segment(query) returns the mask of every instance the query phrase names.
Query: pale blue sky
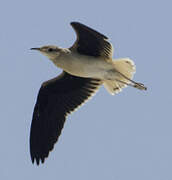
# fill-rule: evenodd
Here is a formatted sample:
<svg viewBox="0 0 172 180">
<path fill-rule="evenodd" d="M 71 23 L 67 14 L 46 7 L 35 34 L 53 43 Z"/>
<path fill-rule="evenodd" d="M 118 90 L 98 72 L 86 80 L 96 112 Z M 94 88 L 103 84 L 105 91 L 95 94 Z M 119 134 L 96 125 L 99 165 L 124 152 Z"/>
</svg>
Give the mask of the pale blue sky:
<svg viewBox="0 0 172 180">
<path fill-rule="evenodd" d="M 172 44 L 171 1 L 163 0 L 147 0 L 143 1 L 135 0 L 101 0 L 92 0 L 82 1 L 76 0 L 50 1 L 33 0 L 25 1 L 21 0 L 11 1 L 0 1 L 0 88 L 0 111 L 0 179 L 6 180 L 17 179 L 32 180 L 30 179 L 53 180 L 57 179 L 64 180 L 68 179 L 75 180 L 106 180 L 172 180 L 172 94 L 171 70 L 172 62 Z M 72 21 L 79 21 L 99 31 L 109 37 L 114 47 L 114 58 L 129 57 L 136 63 L 137 69 L 134 79 L 148 86 L 148 92 L 139 91 L 130 87 L 126 89 L 121 93 L 115 96 L 110 96 L 102 87 L 93 99 L 68 118 L 59 141 L 44 164 L 38 167 L 31 163 L 29 151 L 29 137 L 32 114 L 38 91 L 42 82 L 56 76 L 62 71 L 57 69 L 47 58 L 36 52 L 30 51 L 29 48 L 50 44 L 58 45 L 62 47 L 70 47 L 76 38 L 73 30 L 69 24 Z"/>
</svg>

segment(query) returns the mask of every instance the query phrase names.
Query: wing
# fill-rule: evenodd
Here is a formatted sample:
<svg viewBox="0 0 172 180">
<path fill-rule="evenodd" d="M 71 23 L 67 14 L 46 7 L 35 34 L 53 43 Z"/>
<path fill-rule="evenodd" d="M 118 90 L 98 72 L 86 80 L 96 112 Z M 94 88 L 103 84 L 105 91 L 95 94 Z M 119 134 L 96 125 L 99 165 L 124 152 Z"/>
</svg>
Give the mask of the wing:
<svg viewBox="0 0 172 180">
<path fill-rule="evenodd" d="M 42 84 L 38 95 L 36 104 L 34 110 L 32 122 L 31 126 L 30 139 L 30 151 L 32 162 L 36 161 L 38 165 L 40 161 L 44 162 L 45 158 L 48 157 L 50 151 L 52 150 L 60 135 L 67 115 L 73 111 L 82 104 L 90 97 L 96 92 L 101 84 L 101 81 L 96 79 L 84 78 L 73 76 L 65 72 L 64 72 L 59 76 Z"/>
<path fill-rule="evenodd" d="M 108 42 L 108 38 L 102 34 L 80 23 L 76 22 L 72 22 L 71 24 L 75 31 L 77 35 L 77 39 L 73 46 L 69 49 L 77 50 L 78 53 L 89 56 L 99 57 L 101 56 L 106 58 L 107 59 L 111 59 L 113 54 L 113 48 L 111 44 L 111 43 Z"/>
</svg>

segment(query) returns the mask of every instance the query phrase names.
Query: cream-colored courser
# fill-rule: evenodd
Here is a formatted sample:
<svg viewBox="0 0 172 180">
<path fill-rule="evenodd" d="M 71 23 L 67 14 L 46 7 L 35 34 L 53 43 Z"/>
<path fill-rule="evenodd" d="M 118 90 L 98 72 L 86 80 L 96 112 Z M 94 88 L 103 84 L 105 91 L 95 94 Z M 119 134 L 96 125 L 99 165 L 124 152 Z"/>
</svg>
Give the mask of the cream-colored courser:
<svg viewBox="0 0 172 180">
<path fill-rule="evenodd" d="M 57 141 L 62 129 L 67 115 L 76 109 L 97 91 L 99 87 L 103 84 L 109 93 L 113 95 L 119 92 L 128 85 L 141 90 L 146 90 L 145 86 L 132 80 L 134 74 L 136 69 L 133 61 L 128 58 L 118 59 L 113 60 L 113 48 L 107 37 L 92 29 L 78 22 L 72 22 L 71 24 L 77 35 L 77 40 L 71 48 L 62 48 L 50 45 L 37 48 L 32 48 L 32 50 L 37 50 L 47 57 L 59 68 L 63 69 L 63 73 L 57 77 L 53 79 L 43 83 L 40 89 L 34 110 L 30 138 L 30 150 L 32 162 L 36 161 L 38 165 L 41 159 L 42 164 L 45 159 L 53 148 L 56 141 Z"/>
</svg>

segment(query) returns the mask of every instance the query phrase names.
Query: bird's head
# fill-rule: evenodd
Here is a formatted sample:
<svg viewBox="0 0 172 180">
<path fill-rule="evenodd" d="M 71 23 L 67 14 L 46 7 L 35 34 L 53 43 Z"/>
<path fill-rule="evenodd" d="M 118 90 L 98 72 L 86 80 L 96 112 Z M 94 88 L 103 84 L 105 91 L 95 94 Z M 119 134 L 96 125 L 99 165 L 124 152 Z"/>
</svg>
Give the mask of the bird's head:
<svg viewBox="0 0 172 180">
<path fill-rule="evenodd" d="M 36 50 L 40 51 L 43 55 L 47 56 L 48 58 L 52 60 L 59 57 L 62 51 L 62 50 L 63 49 L 56 46 L 51 45 L 47 46 L 43 46 L 39 48 L 31 48 L 31 50 Z"/>
</svg>

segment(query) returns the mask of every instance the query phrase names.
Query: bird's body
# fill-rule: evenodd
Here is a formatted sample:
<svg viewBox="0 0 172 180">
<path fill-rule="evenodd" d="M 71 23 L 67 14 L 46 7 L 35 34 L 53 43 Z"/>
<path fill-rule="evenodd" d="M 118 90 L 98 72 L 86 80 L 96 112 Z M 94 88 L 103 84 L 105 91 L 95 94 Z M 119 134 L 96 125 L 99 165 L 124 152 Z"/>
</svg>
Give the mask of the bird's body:
<svg viewBox="0 0 172 180">
<path fill-rule="evenodd" d="M 108 42 L 107 37 L 92 29 L 80 23 L 74 22 L 70 23 L 77 33 L 77 40 L 71 48 L 60 48 L 56 46 L 44 46 L 40 48 L 31 48 L 37 50 L 38 50 L 45 55 L 59 68 L 63 69 L 63 73 L 59 76 L 43 83 L 39 92 L 36 105 L 35 106 L 31 128 L 30 143 L 30 147 L 32 162 L 36 161 L 38 165 L 40 160 L 43 162 L 53 148 L 54 145 L 60 135 L 67 115 L 77 108 L 82 104 L 97 91 L 99 87 L 103 84 L 110 94 L 114 95 L 119 92 L 128 85 L 142 90 L 146 90 L 145 86 L 132 80 L 135 69 L 134 62 L 128 58 L 113 60 L 113 46 Z"/>
<path fill-rule="evenodd" d="M 53 58 L 51 59 L 54 64 L 58 67 L 62 69 L 66 72 L 75 76 L 90 78 L 106 79 L 105 78 L 105 76 L 108 71 L 114 68 L 113 65 L 112 61 L 107 61 L 103 58 L 96 58 L 91 56 L 81 55 L 75 52 L 68 50 L 68 53 L 63 56 L 57 58 Z"/>
</svg>

